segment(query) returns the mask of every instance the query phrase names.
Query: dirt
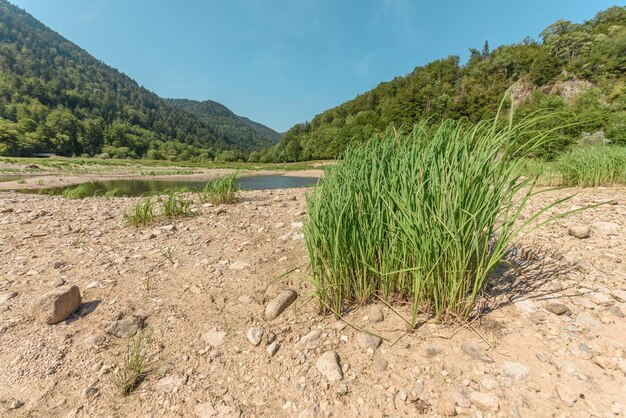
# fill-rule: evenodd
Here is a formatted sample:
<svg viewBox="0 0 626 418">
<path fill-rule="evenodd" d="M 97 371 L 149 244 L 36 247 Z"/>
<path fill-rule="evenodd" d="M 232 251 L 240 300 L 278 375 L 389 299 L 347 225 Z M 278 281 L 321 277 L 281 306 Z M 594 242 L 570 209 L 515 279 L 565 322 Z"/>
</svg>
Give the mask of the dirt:
<svg viewBox="0 0 626 418">
<path fill-rule="evenodd" d="M 306 219 L 306 189 L 243 192 L 237 203 L 225 206 L 195 204 L 197 216 L 136 228 L 124 225 L 122 213 L 134 204 L 135 198 L 94 198 L 71 200 L 60 197 L 0 192 L 0 415 L 10 417 L 139 416 L 246 416 L 441 416 L 446 415 L 519 417 L 586 416 L 623 416 L 626 405 L 626 265 L 626 187 L 554 190 L 534 197 L 524 215 L 568 194 L 577 194 L 551 214 L 613 199 L 613 203 L 578 212 L 533 231 L 511 251 L 510 266 L 499 268 L 481 307 L 484 316 L 467 324 L 437 324 L 425 317 L 416 330 L 409 332 L 402 316 L 410 316 L 406 305 L 363 307 L 350 311 L 343 321 L 319 314 L 307 270 L 307 258 L 301 223 Z M 105 332 L 111 321 L 139 317 L 147 325 L 140 333 L 149 343 L 143 380 L 125 397 L 115 380 L 122 371 L 129 341 Z M 39 296 L 64 283 L 79 286 L 83 301 L 78 311 L 62 323 L 48 326 L 34 319 L 30 307 Z M 265 305 L 285 289 L 297 290 L 298 299 L 272 322 L 264 319 Z M 570 228 L 589 226 L 590 236 L 581 240 L 569 234 Z M 263 330 L 261 342 L 254 346 L 246 335 L 253 326 Z M 337 352 L 341 372 L 332 364 L 320 368 L 319 361 L 337 358 L 327 351 Z M 361 328 L 384 337 L 381 345 L 361 335 Z M 271 341 L 279 348 L 272 357 L 266 350 Z"/>
</svg>

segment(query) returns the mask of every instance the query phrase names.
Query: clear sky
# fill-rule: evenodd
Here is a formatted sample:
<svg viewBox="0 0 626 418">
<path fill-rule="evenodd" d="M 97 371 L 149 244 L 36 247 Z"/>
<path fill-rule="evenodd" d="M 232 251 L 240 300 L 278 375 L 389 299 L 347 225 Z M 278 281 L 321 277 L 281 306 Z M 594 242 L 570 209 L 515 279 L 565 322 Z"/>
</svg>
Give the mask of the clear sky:
<svg viewBox="0 0 626 418">
<path fill-rule="evenodd" d="M 536 38 L 545 27 L 560 18 L 579 22 L 592 18 L 597 11 L 625 2 L 617 0 L 352 0 L 10 0 L 62 35 L 80 46 L 97 58 L 132 77 L 140 84 L 163 97 L 217 100 L 237 113 L 283 131 L 376 86 L 380 82 L 409 73 L 414 67 L 450 55 L 459 55 L 466 60 L 470 46 L 480 49 L 486 39 L 492 47 L 522 41 L 527 35 Z"/>
</svg>

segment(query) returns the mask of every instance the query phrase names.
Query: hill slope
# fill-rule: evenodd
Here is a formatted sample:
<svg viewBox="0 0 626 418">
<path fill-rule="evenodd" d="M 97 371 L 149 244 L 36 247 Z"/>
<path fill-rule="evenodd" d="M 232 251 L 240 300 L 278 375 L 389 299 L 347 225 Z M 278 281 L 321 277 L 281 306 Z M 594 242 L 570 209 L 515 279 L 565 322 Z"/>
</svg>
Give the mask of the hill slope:
<svg viewBox="0 0 626 418">
<path fill-rule="evenodd" d="M 53 152 L 61 155 L 106 153 L 119 157 L 148 156 L 152 158 L 185 159 L 208 159 L 225 149 L 247 152 L 271 145 L 271 141 L 249 129 L 239 129 L 241 125 L 237 119 L 235 128 L 216 126 L 189 113 L 169 106 L 155 94 L 138 85 L 134 80 L 94 58 L 79 47 L 45 26 L 27 13 L 4 0 L 0 0 L 0 155 L 27 155 L 37 152 Z"/>
<path fill-rule="evenodd" d="M 417 120 L 428 118 L 435 124 L 443 118 L 467 118 L 471 120 L 493 117 L 505 91 L 511 86 L 518 106 L 517 115 L 521 116 L 534 110 L 550 108 L 562 110 L 569 120 L 589 122 L 560 131 L 560 140 L 549 150 L 543 150 L 543 156 L 550 157 L 578 139 L 582 133 L 602 131 L 612 142 L 626 142 L 626 7 L 613 7 L 597 14 L 595 18 L 581 24 L 559 20 L 541 33 L 542 43 L 527 39 L 517 44 L 502 46 L 490 52 L 487 45 L 481 52 L 471 48 L 471 56 L 467 64 L 461 66 L 459 57 L 453 56 L 418 67 L 411 74 L 383 83 L 350 101 L 317 115 L 309 122 L 297 125 L 288 131 L 279 145 L 260 154 L 261 161 L 288 161 L 331 158 L 338 156 L 350 141 L 363 141 L 391 126 L 411 127 Z"/>
<path fill-rule="evenodd" d="M 185 99 L 164 99 L 169 106 L 191 113 L 198 117 L 209 125 L 214 127 L 226 135 L 241 137 L 252 143 L 259 143 L 276 144 L 280 139 L 280 134 L 266 126 L 243 117 L 238 116 L 225 106 L 212 100 L 200 101 Z"/>
</svg>

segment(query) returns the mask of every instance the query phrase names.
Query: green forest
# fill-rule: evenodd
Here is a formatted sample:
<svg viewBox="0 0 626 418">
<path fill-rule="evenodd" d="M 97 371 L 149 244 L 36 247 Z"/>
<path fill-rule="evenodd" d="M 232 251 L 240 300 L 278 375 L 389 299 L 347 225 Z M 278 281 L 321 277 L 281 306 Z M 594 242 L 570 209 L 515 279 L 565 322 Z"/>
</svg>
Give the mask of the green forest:
<svg viewBox="0 0 626 418">
<path fill-rule="evenodd" d="M 0 0 L 0 155 L 27 156 L 42 153 L 51 153 L 64 156 L 81 155 L 121 158 L 139 158 L 204 161 L 216 159 L 229 160 L 245 158 L 249 152 L 270 146 L 276 142 L 276 137 L 269 137 L 247 124 L 223 106 L 213 102 L 223 109 L 218 121 L 179 109 L 184 106 L 172 106 L 122 73 L 106 65 L 44 25 L 27 13 L 4 0 Z"/>
<path fill-rule="evenodd" d="M 540 41 L 527 38 L 516 44 L 490 49 L 487 43 L 480 49 L 472 49 L 468 63 L 462 64 L 458 56 L 451 56 L 416 68 L 410 74 L 382 83 L 375 88 L 349 101 L 316 116 L 309 122 L 292 127 L 277 146 L 250 155 L 252 161 L 292 161 L 337 158 L 350 142 L 361 142 L 375 135 L 381 135 L 390 127 L 410 129 L 416 122 L 426 120 L 434 128 L 444 118 L 465 119 L 474 122 L 494 117 L 505 93 L 509 88 L 514 99 L 515 117 L 521 118 L 534 112 L 549 110 L 560 116 L 545 122 L 547 128 L 567 126 L 555 133 L 555 139 L 536 153 L 546 159 L 553 158 L 572 144 L 590 137 L 619 144 L 626 142 L 626 7 L 613 7 L 599 13 L 592 19 L 580 24 L 561 20 L 547 27 L 540 35 Z"/>
</svg>

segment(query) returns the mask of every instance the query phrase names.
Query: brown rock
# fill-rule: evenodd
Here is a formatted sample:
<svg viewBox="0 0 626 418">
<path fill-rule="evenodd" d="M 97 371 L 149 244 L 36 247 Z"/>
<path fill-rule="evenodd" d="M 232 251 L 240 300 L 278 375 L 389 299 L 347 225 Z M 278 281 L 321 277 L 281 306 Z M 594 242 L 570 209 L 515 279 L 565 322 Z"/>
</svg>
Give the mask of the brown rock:
<svg viewBox="0 0 626 418">
<path fill-rule="evenodd" d="M 66 319 L 77 310 L 81 303 L 81 295 L 78 287 L 74 285 L 65 285 L 56 288 L 37 299 L 32 308 L 32 314 L 40 321 L 47 324 L 54 324 L 62 321 Z"/>
<path fill-rule="evenodd" d="M 272 320 L 276 318 L 296 300 L 298 295 L 294 290 L 288 289 L 282 292 L 266 306 L 265 312 L 265 316 L 267 320 Z"/>
</svg>

